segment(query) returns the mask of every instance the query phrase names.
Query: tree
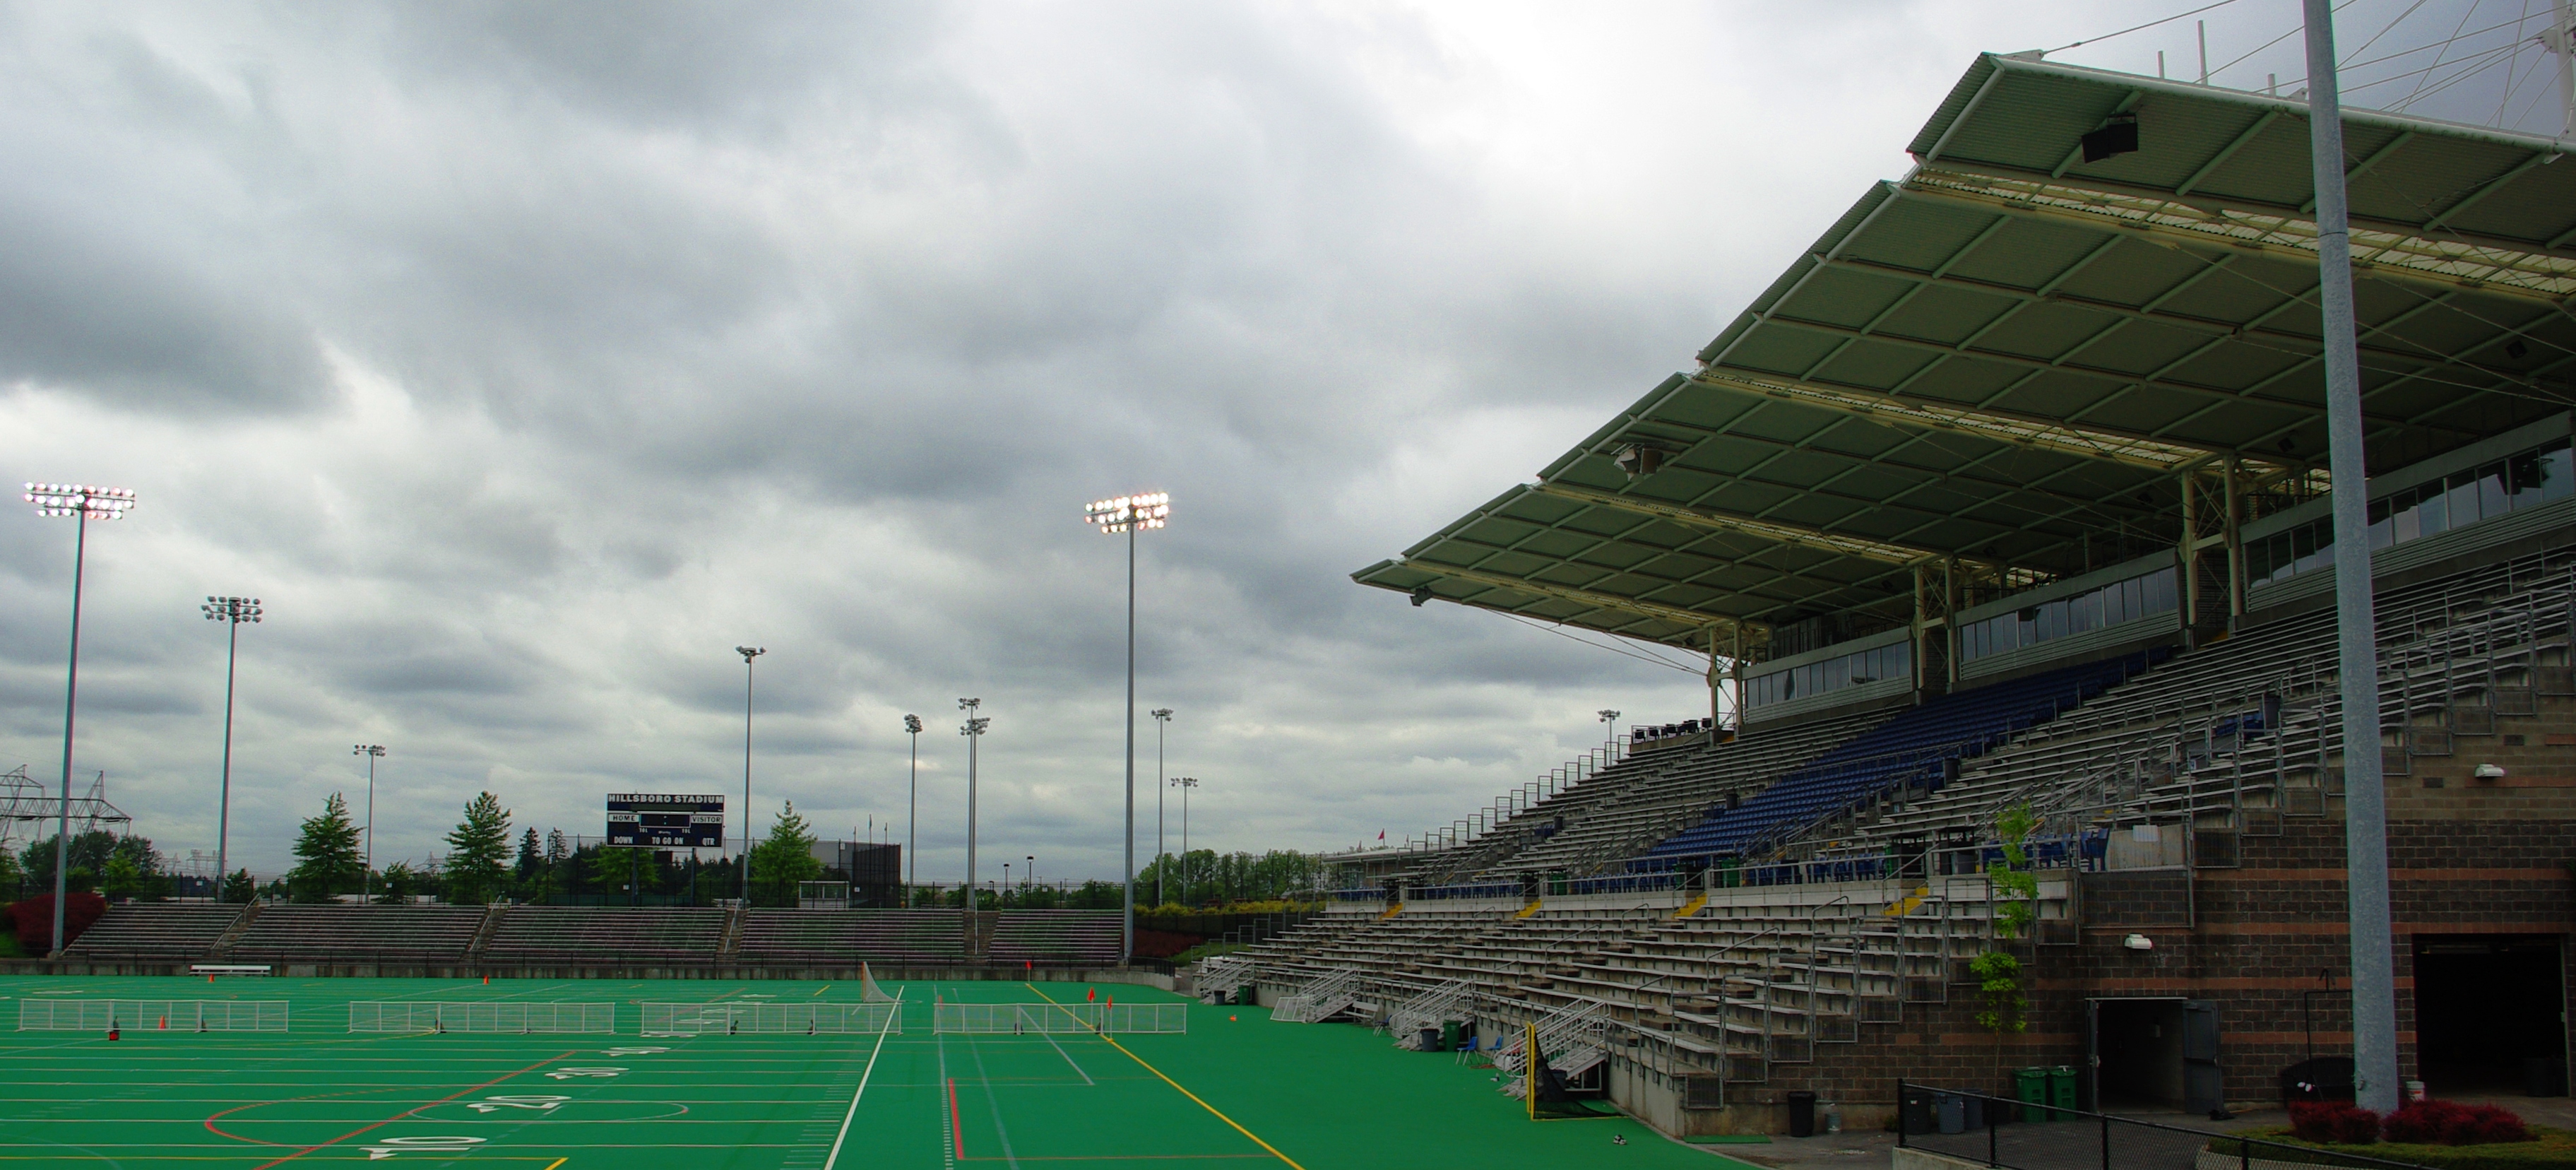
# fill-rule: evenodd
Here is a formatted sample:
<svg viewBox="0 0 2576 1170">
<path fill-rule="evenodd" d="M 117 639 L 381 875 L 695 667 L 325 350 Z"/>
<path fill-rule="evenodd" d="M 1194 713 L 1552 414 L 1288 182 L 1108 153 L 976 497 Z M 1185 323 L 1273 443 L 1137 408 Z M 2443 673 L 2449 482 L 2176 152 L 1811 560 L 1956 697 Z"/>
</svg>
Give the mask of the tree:
<svg viewBox="0 0 2576 1170">
<path fill-rule="evenodd" d="M 406 862 L 396 862 L 383 870 L 378 879 L 378 892 L 374 900 L 377 904 L 388 905 L 408 904 L 416 891 L 417 876 Z"/>
<path fill-rule="evenodd" d="M 25 884 L 25 873 L 16 854 L 0 848 L 0 900 L 14 900 L 22 894 Z"/>
<path fill-rule="evenodd" d="M 322 813 L 301 822 L 299 838 L 292 851 L 299 863 L 288 873 L 286 883 L 293 901 L 314 903 L 334 901 L 338 892 L 358 886 L 363 878 L 364 868 L 359 829 L 350 821 L 344 795 L 335 792 L 326 799 Z"/>
<path fill-rule="evenodd" d="M 487 791 L 479 793 L 464 809 L 464 819 L 445 839 L 451 850 L 445 863 L 446 900 L 452 904 L 483 904 L 501 891 L 509 849 L 509 811 L 501 808 L 495 796 Z"/>
<path fill-rule="evenodd" d="M 1995 1062 L 2000 1076 L 2004 1036 L 2026 1031 L 2028 1003 L 2021 961 L 2000 943 L 2028 935 L 2036 924 L 2038 883 L 2036 874 L 2032 872 L 2026 842 L 2038 823 L 2027 802 L 2003 809 L 1995 824 L 2003 858 L 1984 867 L 1992 890 L 1990 898 L 1996 910 L 1992 929 L 1999 943 L 1972 959 L 1969 972 L 1978 980 L 1982 1004 L 1975 1021 L 1996 1037 Z"/>
<path fill-rule="evenodd" d="M 816 879 L 822 871 L 822 865 L 812 854 L 815 838 L 806 821 L 794 811 L 792 802 L 787 802 L 768 836 L 752 849 L 750 861 L 753 904 L 794 908 L 798 903 L 799 883 Z"/>
<path fill-rule="evenodd" d="M 257 885 L 244 867 L 222 878 L 218 895 L 219 902 L 239 904 L 251 902 L 257 895 Z"/>
<path fill-rule="evenodd" d="M 68 878 L 68 889 L 85 892 L 95 886 L 118 842 L 114 834 L 104 830 L 91 829 L 74 833 L 71 846 L 71 868 Z M 55 879 L 54 864 L 58 838 L 49 837 L 31 843 L 23 853 L 24 879 L 36 894 L 46 894 L 52 891 Z"/>
</svg>

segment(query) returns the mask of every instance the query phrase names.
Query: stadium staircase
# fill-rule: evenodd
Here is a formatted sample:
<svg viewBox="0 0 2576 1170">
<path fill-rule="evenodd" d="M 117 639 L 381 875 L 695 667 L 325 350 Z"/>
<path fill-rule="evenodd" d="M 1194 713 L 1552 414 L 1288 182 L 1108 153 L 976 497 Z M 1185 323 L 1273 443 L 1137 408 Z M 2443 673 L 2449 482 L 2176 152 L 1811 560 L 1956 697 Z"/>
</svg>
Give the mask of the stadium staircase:
<svg viewBox="0 0 2576 1170">
<path fill-rule="evenodd" d="M 1444 981 L 1407 998 L 1393 1007 L 1384 1019 L 1385 1027 L 1395 1036 L 1400 1046 L 1422 1050 L 1422 1034 L 1427 1030 L 1436 1032 L 1444 1022 L 1466 1020 L 1474 986 L 1470 980 L 1459 978 Z"/>
<path fill-rule="evenodd" d="M 503 918 L 511 910 L 512 903 L 491 904 L 475 935 L 466 948 L 465 955 L 466 961 L 471 964 L 480 964 L 484 957 L 485 950 Z"/>
<path fill-rule="evenodd" d="M 210 957 L 221 958 L 229 957 L 241 938 L 261 915 L 264 903 L 254 901 L 241 907 L 239 915 L 224 932 L 210 947 L 208 953 Z"/>
<path fill-rule="evenodd" d="M 748 908 L 739 904 L 725 907 L 725 915 L 719 938 L 717 957 L 718 963 L 729 963 L 738 961 L 742 951 L 742 942 Z"/>
<path fill-rule="evenodd" d="M 1354 969 L 1342 969 L 1324 973 L 1278 999 L 1273 1010 L 1273 1019 L 1280 1022 L 1299 1023 L 1320 1023 L 1359 1007 L 1366 982 L 1362 972 Z"/>
<path fill-rule="evenodd" d="M 1516 1098 L 1525 1097 L 1528 1089 L 1529 1049 L 1533 1028 L 1539 1053 L 1544 1054 L 1548 1067 L 1571 1080 L 1602 1064 L 1609 1057 L 1609 1027 L 1604 1005 L 1591 1004 L 1546 1012 L 1529 1022 L 1530 1026 L 1515 1030 L 1492 1054 L 1493 1065 L 1504 1074 L 1503 1092 Z"/>
</svg>

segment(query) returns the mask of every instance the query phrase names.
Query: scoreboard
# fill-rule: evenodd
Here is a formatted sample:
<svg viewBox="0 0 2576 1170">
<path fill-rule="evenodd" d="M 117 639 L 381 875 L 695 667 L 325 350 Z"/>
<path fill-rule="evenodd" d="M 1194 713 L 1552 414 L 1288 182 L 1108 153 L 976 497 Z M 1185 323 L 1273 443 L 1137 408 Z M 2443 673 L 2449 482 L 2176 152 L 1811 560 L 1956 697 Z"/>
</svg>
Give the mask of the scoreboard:
<svg viewBox="0 0 2576 1170">
<path fill-rule="evenodd" d="M 613 794 L 607 797 L 607 838 L 610 846 L 666 848 L 723 848 L 725 797 L 719 795 Z"/>
</svg>

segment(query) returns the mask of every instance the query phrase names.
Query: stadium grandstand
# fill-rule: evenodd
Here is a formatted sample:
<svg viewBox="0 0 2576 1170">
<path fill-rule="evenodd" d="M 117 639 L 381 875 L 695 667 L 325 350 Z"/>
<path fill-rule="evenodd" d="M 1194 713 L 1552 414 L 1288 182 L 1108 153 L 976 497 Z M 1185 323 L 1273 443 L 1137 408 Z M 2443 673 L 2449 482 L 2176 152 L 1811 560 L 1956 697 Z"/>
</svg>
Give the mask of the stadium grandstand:
<svg viewBox="0 0 2576 1170">
<path fill-rule="evenodd" d="M 1619 740 L 1404 846 L 1336 854 L 1330 911 L 1198 969 L 1199 984 L 1254 985 L 1282 1021 L 1368 1020 L 1406 1035 L 1454 1022 L 1503 1041 L 1496 1063 L 1518 1069 L 1533 1033 L 1555 1071 L 1671 1134 L 1780 1130 L 1793 1101 L 1834 1100 L 1857 1126 L 1887 1122 L 1901 1080 L 2003 1091 L 2018 1068 L 2074 1066 L 2084 1108 L 2209 1111 L 2350 1085 L 2341 765 L 2351 750 L 2385 761 L 2403 1072 L 2440 1092 L 2565 1091 L 2565 968 L 2576 838 L 2576 686 L 2569 641 L 2575 595 L 2576 177 L 2565 142 L 2356 108 L 2345 115 L 2369 485 L 2330 482 L 2306 101 L 2063 65 L 2025 54 L 1980 56 L 1910 142 L 1910 173 L 1870 187 L 1679 372 L 1539 472 L 1355 579 L 1366 586 L 1704 653 L 1711 706 Z M 2376 744 L 2344 743 L 2337 686 L 2329 494 L 2368 490 L 2382 723 Z M 2027 1030 L 1982 1028 L 1989 954 L 2017 960 Z"/>
</svg>

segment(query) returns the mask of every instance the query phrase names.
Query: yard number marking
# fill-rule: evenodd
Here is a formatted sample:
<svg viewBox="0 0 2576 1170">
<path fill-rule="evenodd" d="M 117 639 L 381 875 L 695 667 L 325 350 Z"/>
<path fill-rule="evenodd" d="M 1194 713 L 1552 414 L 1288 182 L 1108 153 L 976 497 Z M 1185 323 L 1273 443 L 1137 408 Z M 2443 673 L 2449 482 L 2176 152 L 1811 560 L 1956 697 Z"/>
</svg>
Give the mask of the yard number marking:
<svg viewBox="0 0 2576 1170">
<path fill-rule="evenodd" d="M 627 1071 L 624 1067 L 614 1066 L 598 1066 L 596 1067 L 569 1067 L 547 1071 L 544 1075 L 550 1079 L 563 1080 L 577 1078 L 612 1078 Z"/>
<path fill-rule="evenodd" d="M 379 1143 L 362 1146 L 367 1152 L 370 1161 L 383 1160 L 402 1153 L 415 1153 L 462 1154 L 485 1142 L 484 1138 L 468 1136 L 419 1136 L 381 1139 Z"/>
<path fill-rule="evenodd" d="M 480 1101 L 469 1103 L 467 1107 L 479 1113 L 487 1114 L 500 1109 L 508 1108 L 550 1111 L 570 1100 L 568 1096 L 546 1095 L 493 1095 Z"/>
<path fill-rule="evenodd" d="M 617 1047 L 604 1050 L 603 1055 L 611 1057 L 623 1057 L 667 1053 L 670 1048 L 658 1046 L 641 1046 L 639 1047 Z"/>
</svg>

